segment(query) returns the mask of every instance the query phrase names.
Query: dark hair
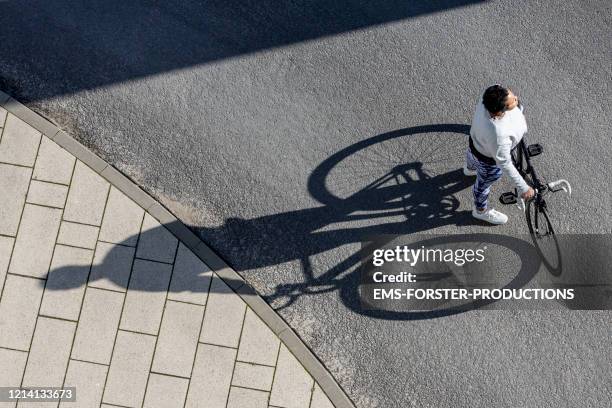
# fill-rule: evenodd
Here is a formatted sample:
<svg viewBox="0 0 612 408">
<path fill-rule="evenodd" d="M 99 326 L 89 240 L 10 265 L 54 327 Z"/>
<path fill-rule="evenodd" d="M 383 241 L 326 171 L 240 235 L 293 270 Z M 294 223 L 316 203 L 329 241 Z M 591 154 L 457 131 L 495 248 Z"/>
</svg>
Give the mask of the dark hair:
<svg viewBox="0 0 612 408">
<path fill-rule="evenodd" d="M 490 113 L 494 114 L 500 112 L 504 112 L 506 109 L 506 100 L 509 93 L 507 89 L 501 86 L 496 84 L 487 88 L 483 95 L 483 103 L 485 107 Z"/>
</svg>

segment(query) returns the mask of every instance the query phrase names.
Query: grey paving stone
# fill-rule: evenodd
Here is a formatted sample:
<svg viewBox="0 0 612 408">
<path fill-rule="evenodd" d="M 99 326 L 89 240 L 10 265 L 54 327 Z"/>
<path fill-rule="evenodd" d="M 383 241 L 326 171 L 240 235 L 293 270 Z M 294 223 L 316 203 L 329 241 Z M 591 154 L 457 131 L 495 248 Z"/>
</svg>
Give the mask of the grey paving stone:
<svg viewBox="0 0 612 408">
<path fill-rule="evenodd" d="M 67 387 L 76 387 L 77 393 L 77 398 L 78 406 L 83 407 L 96 407 L 100 406 L 108 367 L 103 365 L 84 362 L 74 360 L 70 360 L 64 384 Z M 75 408 L 75 402 L 62 401 L 59 407 Z"/>
<path fill-rule="evenodd" d="M 43 136 L 41 142 L 33 173 L 33 179 L 69 185 L 76 158 L 47 137 Z"/>
<path fill-rule="evenodd" d="M 174 261 L 175 252 L 177 248 L 177 240 L 173 235 L 148 213 L 145 213 L 144 219 L 136 256 L 140 258 L 169 263 Z"/>
<path fill-rule="evenodd" d="M 133 261 L 135 248 L 101 242 L 98 242 L 96 248 L 88 286 L 113 290 L 126 291 Z"/>
<path fill-rule="evenodd" d="M 284 345 L 281 345 L 278 361 L 270 398 L 270 404 L 290 408 L 308 408 L 310 403 L 313 380 L 303 367 Z"/>
<path fill-rule="evenodd" d="M 17 407 L 20 408 L 56 408 L 58 403 L 59 402 L 52 402 L 30 401 L 19 401 Z"/>
<path fill-rule="evenodd" d="M 30 401 L 19 401 L 17 407 L 18 408 L 56 408 L 58 403 L 59 402 L 52 402 Z"/>
<path fill-rule="evenodd" d="M 211 287 L 207 303 L 203 325 L 200 337 L 201 342 L 237 348 L 239 341 L 246 305 L 220 278 L 215 275 L 212 280 Z"/>
<path fill-rule="evenodd" d="M 143 402 L 148 375 L 155 344 L 155 337 L 141 334 L 119 331 L 116 342 L 112 360 L 109 371 L 102 402 L 131 407 L 139 407 Z"/>
<path fill-rule="evenodd" d="M 93 251 L 85 249 L 56 245 L 41 305 L 40 314 L 71 320 L 78 320 L 80 310 L 93 255 Z"/>
<path fill-rule="evenodd" d="M 92 288 L 88 288 L 84 297 L 83 306 L 77 329 L 72 353 L 72 357 L 76 359 L 109 365 L 117 328 L 119 323 L 124 294 L 120 293 Z"/>
<path fill-rule="evenodd" d="M 136 259 L 133 268 L 120 325 L 122 329 L 157 335 L 162 315 L 171 273 L 171 265 Z"/>
<path fill-rule="evenodd" d="M 0 408 L 14 408 L 18 405 L 14 402 L 0 402 Z"/>
<path fill-rule="evenodd" d="M 318 385 L 316 382 L 314 386 L 313 393 L 310 408 L 334 408 L 334 406 Z"/>
<path fill-rule="evenodd" d="M 256 389 L 270 392 L 272 386 L 274 371 L 274 367 L 267 366 L 249 363 L 245 363 L 237 361 L 234 370 L 232 385 Z"/>
<path fill-rule="evenodd" d="M 31 167 L 34 165 L 37 152 L 41 137 L 41 133 L 15 116 L 9 113 L 5 123 L 0 144 L 0 162 L 15 164 Z"/>
<path fill-rule="evenodd" d="M 0 382 L 1 386 L 15 387 L 20 386 L 27 358 L 27 352 L 6 349 L 0 348 L 0 367 L 3 367 L 0 371 Z M 0 403 L 0 407 L 5 406 Z"/>
<path fill-rule="evenodd" d="M 205 305 L 208 297 L 208 292 L 212 278 L 212 271 L 181 242 L 179 246 L 174 267 L 168 298 L 170 299 Z"/>
<path fill-rule="evenodd" d="M 0 408 L 14 408 L 18 405 L 17 404 L 16 402 L 0 402 Z"/>
<path fill-rule="evenodd" d="M 66 197 L 68 190 L 67 186 L 33 180 L 32 179 L 26 200 L 29 203 L 43 205 L 58 208 L 63 208 L 65 203 Z"/>
<path fill-rule="evenodd" d="M 62 221 L 60 227 L 57 243 L 91 249 L 95 249 L 98 235 L 99 227 L 92 226 L 64 221 Z"/>
<path fill-rule="evenodd" d="M 4 349 L 0 348 L 0 367 L 3 367 L 0 371 L 0 384 L 3 386 L 16 387 L 20 386 L 21 381 L 25 366 L 28 353 L 19 351 Z M 16 406 L 16 403 L 12 402 L 0 402 L 0 408 L 12 408 Z"/>
<path fill-rule="evenodd" d="M 100 232 L 99 240 L 131 246 L 136 246 L 137 241 L 143 218 L 144 210 L 120 191 L 111 186 L 108 200 L 103 221 Z"/>
<path fill-rule="evenodd" d="M 29 348 L 43 291 L 43 281 L 36 279 L 12 275 L 8 274 L 6 277 L 3 294 L 0 300 L 0 347 L 4 347 L 27 351 Z"/>
<path fill-rule="evenodd" d="M 73 338 L 77 323 L 43 317 L 39 317 L 36 327 L 23 380 L 23 386 L 39 386 L 60 387 L 63 383 L 68 362 Z"/>
<path fill-rule="evenodd" d="M 227 408 L 267 408 L 268 404 L 268 397 L 269 393 L 267 392 L 253 390 L 235 387 L 231 387 Z"/>
<path fill-rule="evenodd" d="M 80 161 L 77 161 L 75 167 L 66 205 L 63 216 L 64 220 L 77 222 L 99 226 L 101 223 L 109 186 L 108 182 Z"/>
<path fill-rule="evenodd" d="M 152 373 L 149 378 L 145 399 L 143 407 L 146 408 L 157 408 L 182 407 L 184 403 L 189 381 L 185 379 L 155 374 Z"/>
<path fill-rule="evenodd" d="M 289 328 L 278 335 L 283 343 L 302 364 L 316 381 L 321 388 L 325 392 L 337 408 L 354 408 L 354 404 L 350 400 L 331 375 L 323 365 L 312 352 L 308 349 L 297 335 L 292 329 Z"/>
<path fill-rule="evenodd" d="M 0 163 L 0 190 L 3 194 L 0 194 L 0 234 L 15 236 L 17 231 L 30 180 L 31 169 L 27 168 L 9 165 Z"/>
<path fill-rule="evenodd" d="M 276 363 L 280 342 L 278 338 L 268 327 L 251 309 L 247 309 L 237 359 L 240 361 L 250 362 L 260 364 L 270 365 L 274 366 Z"/>
<path fill-rule="evenodd" d="M 190 377 L 197 347 L 198 339 L 204 313 L 204 307 L 188 304 L 168 301 L 164 312 L 155 352 L 155 356 L 153 362 L 152 371 L 179 376 Z"/>
<path fill-rule="evenodd" d="M 5 280 L 11 253 L 14 241 L 14 238 L 8 237 L 0 236 L 0 293 L 1 293 Z"/>
<path fill-rule="evenodd" d="M 18 274 L 32 276 L 41 278 L 45 278 L 49 268 L 55 242 L 59 228 L 62 210 L 26 204 L 24 208 L 22 219 L 17 236 L 9 269 L 9 271 Z"/>
<path fill-rule="evenodd" d="M 199 344 L 186 402 L 185 408 L 198 408 L 202 406 L 202 401 L 206 401 L 208 408 L 226 408 L 236 353 L 235 349 L 204 344 Z"/>
</svg>

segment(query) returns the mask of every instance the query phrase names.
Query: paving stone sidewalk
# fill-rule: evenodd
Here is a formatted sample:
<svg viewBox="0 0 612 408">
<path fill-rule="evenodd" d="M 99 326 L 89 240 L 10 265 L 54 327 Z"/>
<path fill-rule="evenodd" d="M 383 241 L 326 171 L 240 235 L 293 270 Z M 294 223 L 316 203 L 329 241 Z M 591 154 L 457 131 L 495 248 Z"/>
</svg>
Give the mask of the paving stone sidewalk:
<svg viewBox="0 0 612 408">
<path fill-rule="evenodd" d="M 153 216 L 88 166 L 12 113 L 0 107 L 0 386 L 76 387 L 77 402 L 43 403 L 0 403 L 0 407 L 100 407 L 327 408 L 334 406 L 313 378 L 268 325 L 215 273 Z"/>
</svg>

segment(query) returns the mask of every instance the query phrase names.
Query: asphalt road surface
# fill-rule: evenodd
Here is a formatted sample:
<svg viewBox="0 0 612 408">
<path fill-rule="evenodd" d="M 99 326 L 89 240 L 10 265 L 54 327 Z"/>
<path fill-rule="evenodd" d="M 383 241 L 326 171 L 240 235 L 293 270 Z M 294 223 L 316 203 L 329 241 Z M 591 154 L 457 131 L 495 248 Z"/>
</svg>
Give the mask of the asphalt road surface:
<svg viewBox="0 0 612 408">
<path fill-rule="evenodd" d="M 612 313 L 603 311 L 474 311 L 452 315 L 370 314 L 359 308 L 356 252 L 363 238 L 376 233 L 521 233 L 527 230 L 519 210 L 507 208 L 511 221 L 503 227 L 486 227 L 471 220 L 470 182 L 460 172 L 472 111 L 485 86 L 498 82 L 509 85 L 526 105 L 530 139 L 544 145 L 545 153 L 536 159 L 539 170 L 548 178 L 566 177 L 574 187 L 573 197 L 556 196 L 551 205 L 557 232 L 610 233 L 612 229 L 610 176 L 611 152 L 611 3 L 606 0 L 534 1 L 320 1 L 134 1 L 0 1 L 0 87 L 59 124 L 166 204 L 264 295 L 323 361 L 359 407 L 612 407 Z M 509 184 L 496 185 L 492 202 Z"/>
</svg>

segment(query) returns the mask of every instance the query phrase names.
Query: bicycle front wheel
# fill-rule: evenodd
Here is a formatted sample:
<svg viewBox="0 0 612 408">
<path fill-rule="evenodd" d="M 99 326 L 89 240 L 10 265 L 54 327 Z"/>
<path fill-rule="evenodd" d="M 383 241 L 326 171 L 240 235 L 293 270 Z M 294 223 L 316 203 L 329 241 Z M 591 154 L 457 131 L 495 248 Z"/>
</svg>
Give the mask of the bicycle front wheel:
<svg viewBox="0 0 612 408">
<path fill-rule="evenodd" d="M 558 276 L 561 274 L 561 270 L 562 264 L 560 247 L 544 203 L 536 203 L 533 199 L 527 203 L 526 212 L 526 218 L 530 234 L 533 242 L 541 258 L 542 262 L 553 276 Z"/>
<path fill-rule="evenodd" d="M 554 230 L 552 224 L 546 211 L 546 207 L 541 204 L 536 204 L 534 200 L 527 202 L 526 217 L 529 229 L 531 235 L 536 237 L 541 238 L 551 235 L 554 235 Z"/>
</svg>

